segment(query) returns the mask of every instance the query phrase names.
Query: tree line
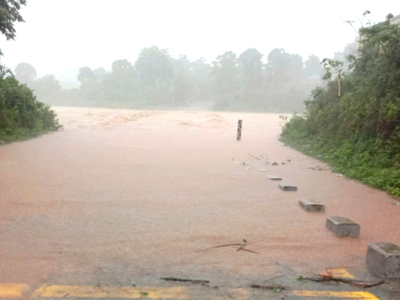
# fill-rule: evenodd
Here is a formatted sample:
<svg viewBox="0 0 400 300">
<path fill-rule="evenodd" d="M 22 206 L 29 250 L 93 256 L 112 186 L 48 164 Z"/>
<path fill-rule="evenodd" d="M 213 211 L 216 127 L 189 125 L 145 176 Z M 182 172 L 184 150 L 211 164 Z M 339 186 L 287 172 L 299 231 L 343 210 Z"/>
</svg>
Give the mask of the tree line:
<svg viewBox="0 0 400 300">
<path fill-rule="evenodd" d="M 15 69 L 16 78 L 33 89 L 39 100 L 55 105 L 89 106 L 131 108 L 169 108 L 186 107 L 198 102 L 210 102 L 214 110 L 283 111 L 302 110 L 304 100 L 312 89 L 321 82 L 323 71 L 320 59 L 315 54 L 304 60 L 300 55 L 287 53 L 284 49 L 274 48 L 264 60 L 264 55 L 254 48 L 247 49 L 239 55 L 231 51 L 225 52 L 209 64 L 204 58 L 190 61 L 185 54 L 173 59 L 168 50 L 153 46 L 142 49 L 134 63 L 124 59 L 113 61 L 110 72 L 103 68 L 92 69 L 86 66 L 79 69 L 77 76 L 80 85 L 79 89 L 62 89 L 57 79 L 51 74 L 37 79 L 35 68 L 28 63 L 19 63 Z"/>
</svg>

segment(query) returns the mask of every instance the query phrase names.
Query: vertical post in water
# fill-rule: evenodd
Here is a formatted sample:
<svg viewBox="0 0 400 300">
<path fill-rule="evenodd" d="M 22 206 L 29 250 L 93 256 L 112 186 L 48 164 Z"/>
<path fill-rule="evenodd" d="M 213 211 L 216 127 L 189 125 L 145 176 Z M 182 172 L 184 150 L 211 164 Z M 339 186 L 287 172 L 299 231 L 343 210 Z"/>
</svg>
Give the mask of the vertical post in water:
<svg viewBox="0 0 400 300">
<path fill-rule="evenodd" d="M 242 128 L 242 120 L 238 120 L 238 124 L 237 135 L 237 141 L 240 141 L 241 140 Z"/>
</svg>

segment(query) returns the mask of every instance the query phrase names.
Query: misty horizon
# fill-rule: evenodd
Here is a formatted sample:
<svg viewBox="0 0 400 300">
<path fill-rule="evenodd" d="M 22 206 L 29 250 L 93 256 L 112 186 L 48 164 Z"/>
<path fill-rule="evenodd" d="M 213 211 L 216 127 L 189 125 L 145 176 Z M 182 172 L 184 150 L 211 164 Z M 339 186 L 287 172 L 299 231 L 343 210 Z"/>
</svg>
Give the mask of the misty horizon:
<svg viewBox="0 0 400 300">
<path fill-rule="evenodd" d="M 203 2 L 201 7 L 182 1 L 171 1 L 167 3 L 160 1 L 148 1 L 144 2 L 119 0 L 111 7 L 104 1 L 58 1 L 42 0 L 30 3 L 21 10 L 26 23 L 16 24 L 17 36 L 16 41 L 6 41 L 2 38 L 2 63 L 13 70 L 19 62 L 27 62 L 36 68 L 38 77 L 53 73 L 61 82 L 73 80 L 77 82 L 76 76 L 79 68 L 87 66 L 93 69 L 101 67 L 109 71 L 113 62 L 120 59 L 126 59 L 132 62 L 136 60 L 141 49 L 155 45 L 168 50 L 172 57 L 177 58 L 181 55 L 186 55 L 191 62 L 203 57 L 209 64 L 226 51 L 234 51 L 237 55 L 250 48 L 255 48 L 264 54 L 263 63 L 267 63 L 267 54 L 275 48 L 283 48 L 287 53 L 298 54 L 305 60 L 313 54 L 320 58 L 333 57 L 334 53 L 342 51 L 347 44 L 354 42 L 357 34 L 343 20 L 356 19 L 361 17 L 365 9 L 371 10 L 371 15 L 367 18 L 373 23 L 383 21 L 389 12 L 397 15 L 400 11 L 388 10 L 388 6 L 395 8 L 394 1 L 382 1 L 386 4 L 360 1 L 350 3 L 342 1 L 327 11 L 315 1 L 307 1 L 307 5 L 292 2 L 289 10 L 287 4 L 276 4 L 272 7 L 261 1 L 250 1 L 244 6 L 238 1 Z M 105 22 L 104 17 L 110 18 L 111 22 Z"/>
</svg>

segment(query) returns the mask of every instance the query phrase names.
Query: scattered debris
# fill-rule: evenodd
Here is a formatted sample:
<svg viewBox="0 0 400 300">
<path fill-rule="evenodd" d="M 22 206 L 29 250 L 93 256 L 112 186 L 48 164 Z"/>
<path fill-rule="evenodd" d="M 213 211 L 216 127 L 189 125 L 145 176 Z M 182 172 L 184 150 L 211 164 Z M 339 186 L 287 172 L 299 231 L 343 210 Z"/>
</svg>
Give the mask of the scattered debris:
<svg viewBox="0 0 400 300">
<path fill-rule="evenodd" d="M 274 166 L 278 166 L 278 164 L 279 163 L 275 162 L 271 164 Z"/>
<path fill-rule="evenodd" d="M 247 167 L 247 170 L 251 170 L 251 168 L 249 167 Z"/>
<path fill-rule="evenodd" d="M 335 175 L 338 177 L 343 177 L 345 175 L 339 174 Z"/>
<path fill-rule="evenodd" d="M 280 163 L 283 165 L 285 165 L 285 162 Z"/>
<path fill-rule="evenodd" d="M 304 277 L 300 276 L 299 275 L 298 280 L 305 280 L 317 282 L 336 282 L 347 283 L 357 287 L 366 288 L 374 287 L 383 284 L 387 282 L 383 280 L 375 281 L 364 281 L 360 280 L 352 279 L 338 277 L 319 275 L 315 275 L 312 277 Z"/>
<path fill-rule="evenodd" d="M 178 278 L 170 277 L 162 277 L 161 280 L 167 281 L 184 282 L 192 283 L 197 284 L 207 284 L 211 281 L 207 280 L 203 280 L 187 279 Z"/>
<path fill-rule="evenodd" d="M 400 206 L 400 202 L 394 202 L 391 204 L 398 206 Z"/>
<path fill-rule="evenodd" d="M 225 244 L 214 246 L 213 248 L 229 247 L 233 247 L 237 248 L 237 251 L 244 251 L 253 253 L 257 254 L 261 254 L 260 253 L 249 249 L 245 249 L 245 248 L 248 244 L 247 240 L 243 239 L 243 242 L 241 243 Z"/>
<path fill-rule="evenodd" d="M 242 243 L 235 243 L 233 244 L 225 244 L 212 247 L 215 248 L 226 247 L 233 246 L 241 246 L 244 244 Z"/>
<path fill-rule="evenodd" d="M 250 156 L 258 160 L 260 160 L 262 159 L 251 154 L 247 154 Z"/>
<path fill-rule="evenodd" d="M 291 162 L 291 159 L 287 159 L 287 162 Z"/>
<path fill-rule="evenodd" d="M 246 162 L 240 162 L 233 159 L 232 158 L 232 162 L 238 164 L 243 165 L 247 165 Z"/>
<path fill-rule="evenodd" d="M 275 290 L 273 291 L 279 292 L 286 289 L 286 287 L 279 285 L 259 285 L 253 284 L 249 287 L 254 288 L 262 289 Z"/>
<path fill-rule="evenodd" d="M 281 181 L 283 179 L 281 177 L 277 176 L 270 175 L 269 177 L 268 175 L 269 180 L 277 181 Z"/>
<path fill-rule="evenodd" d="M 310 167 L 306 169 L 309 169 L 319 171 L 329 171 L 332 169 L 330 168 L 325 168 L 318 166 L 314 167 Z"/>
</svg>

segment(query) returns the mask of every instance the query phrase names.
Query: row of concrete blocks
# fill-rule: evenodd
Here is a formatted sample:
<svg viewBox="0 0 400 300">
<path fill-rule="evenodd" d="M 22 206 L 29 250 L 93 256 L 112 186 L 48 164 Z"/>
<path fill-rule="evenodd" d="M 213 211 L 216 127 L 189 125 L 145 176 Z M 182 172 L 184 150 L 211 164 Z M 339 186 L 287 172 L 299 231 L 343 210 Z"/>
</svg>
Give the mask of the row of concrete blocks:
<svg viewBox="0 0 400 300">
<path fill-rule="evenodd" d="M 366 263 L 370 270 L 378 275 L 388 279 L 400 279 L 400 247 L 391 243 L 370 243 L 368 245 Z M 360 225 L 353 221 L 345 217 L 335 216 L 327 217 L 326 223 L 326 227 L 338 237 L 358 237 L 360 234 Z M 324 212 L 326 207 L 322 204 L 312 200 L 302 200 L 298 203 L 306 212 Z M 284 191 L 297 191 L 297 187 L 293 185 L 280 185 L 278 186 Z M 278 181 L 283 180 L 279 177 L 275 176 L 269 176 L 269 179 Z"/>
</svg>

